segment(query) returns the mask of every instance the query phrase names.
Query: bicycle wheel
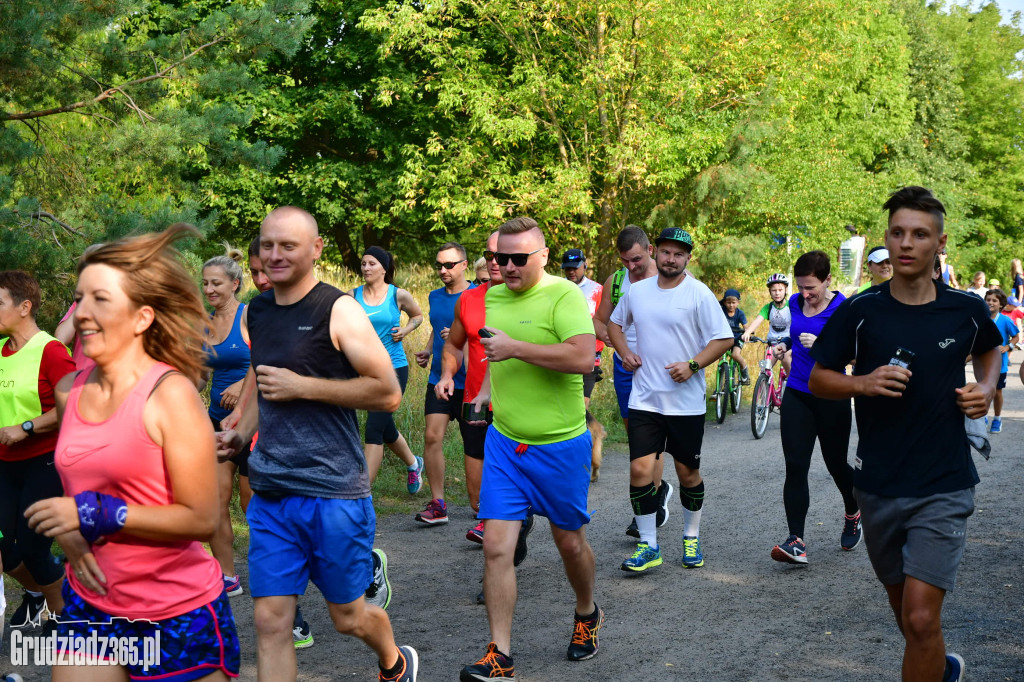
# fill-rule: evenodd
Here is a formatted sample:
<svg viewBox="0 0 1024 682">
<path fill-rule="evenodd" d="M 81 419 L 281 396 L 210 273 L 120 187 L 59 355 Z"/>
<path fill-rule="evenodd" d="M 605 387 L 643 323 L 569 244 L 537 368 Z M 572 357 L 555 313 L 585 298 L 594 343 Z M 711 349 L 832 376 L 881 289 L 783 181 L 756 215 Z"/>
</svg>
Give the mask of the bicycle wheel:
<svg viewBox="0 0 1024 682">
<path fill-rule="evenodd" d="M 737 413 L 741 403 L 742 387 L 742 375 L 741 370 L 738 364 L 732 362 L 732 375 L 730 397 L 731 409 L 734 414 Z"/>
<path fill-rule="evenodd" d="M 726 415 L 726 404 L 728 401 L 729 370 L 726 362 L 720 360 L 718 365 L 716 391 L 715 398 L 716 402 L 715 409 L 717 423 L 723 423 Z"/>
<path fill-rule="evenodd" d="M 770 385 L 768 375 L 762 373 L 758 378 L 755 385 L 752 397 L 751 408 L 751 427 L 754 438 L 758 439 L 762 438 L 765 433 L 770 413 L 769 401 Z"/>
</svg>

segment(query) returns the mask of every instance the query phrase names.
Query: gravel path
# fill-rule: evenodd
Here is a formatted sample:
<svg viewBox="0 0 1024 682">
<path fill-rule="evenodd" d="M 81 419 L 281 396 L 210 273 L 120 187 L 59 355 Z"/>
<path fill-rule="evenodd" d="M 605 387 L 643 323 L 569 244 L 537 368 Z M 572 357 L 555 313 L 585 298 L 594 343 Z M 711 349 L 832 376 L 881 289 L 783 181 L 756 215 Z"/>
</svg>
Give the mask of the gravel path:
<svg viewBox="0 0 1024 682">
<path fill-rule="evenodd" d="M 627 500 L 628 460 L 621 445 L 607 449 L 601 480 L 591 488 L 590 503 L 594 513 L 588 534 L 597 556 L 597 600 L 607 615 L 598 657 L 575 665 L 565 660 L 574 601 L 544 519 L 538 519 L 527 559 L 518 570 L 520 593 L 512 643 L 518 677 L 522 682 L 648 679 L 711 680 L 898 680 L 903 646 L 880 585 L 876 582 L 863 546 L 847 554 L 838 549 L 843 505 L 817 453 L 810 474 L 812 500 L 807 523 L 808 567 L 795 567 L 772 562 L 768 551 L 787 536 L 781 498 L 783 467 L 777 417 L 773 415 L 764 439 L 753 441 L 746 407 L 720 426 L 708 424 L 702 460 L 707 493 L 702 529 L 706 566 L 689 571 L 681 568 L 681 514 L 677 495 L 672 499 L 671 518 L 660 534 L 666 564 L 641 576 L 625 575 L 618 567 L 634 546 L 623 532 L 631 517 Z M 1024 392 L 1012 366 L 1002 434 L 996 435 L 992 461 L 977 460 L 982 482 L 977 489 L 977 510 L 968 525 L 968 545 L 957 589 L 947 597 L 944 623 L 948 649 L 964 655 L 970 680 L 1024 680 L 1024 541 L 1021 520 L 1024 419 Z M 422 528 L 406 514 L 379 519 L 377 545 L 388 552 L 395 597 L 389 610 L 398 640 L 418 648 L 422 682 L 457 679 L 459 668 L 479 657 L 488 641 L 485 607 L 474 605 L 482 569 L 482 551 L 463 538 L 473 519 L 466 508 L 454 510 L 448 527 Z M 317 644 L 298 653 L 300 681 L 374 679 L 375 659 L 363 644 L 334 634 L 316 589 L 301 598 Z M 247 596 L 232 600 L 243 646 L 241 680 L 255 680 L 255 644 L 251 602 Z M 21 668 L 26 682 L 50 678 L 46 671 Z M 0 671 L 10 669 L 6 637 Z"/>
</svg>

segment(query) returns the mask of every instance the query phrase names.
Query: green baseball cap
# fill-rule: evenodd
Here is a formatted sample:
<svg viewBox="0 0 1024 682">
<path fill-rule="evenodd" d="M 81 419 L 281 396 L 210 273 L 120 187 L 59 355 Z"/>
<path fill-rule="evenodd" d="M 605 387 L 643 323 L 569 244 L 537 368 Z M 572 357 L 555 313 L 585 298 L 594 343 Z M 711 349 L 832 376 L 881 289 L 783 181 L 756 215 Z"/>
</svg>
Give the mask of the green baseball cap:
<svg viewBox="0 0 1024 682">
<path fill-rule="evenodd" d="M 661 232 L 659 236 L 655 241 L 656 245 L 668 240 L 676 241 L 687 246 L 688 250 L 692 252 L 693 246 L 693 241 L 691 236 L 686 230 L 676 227 L 674 228 L 666 228 Z"/>
</svg>

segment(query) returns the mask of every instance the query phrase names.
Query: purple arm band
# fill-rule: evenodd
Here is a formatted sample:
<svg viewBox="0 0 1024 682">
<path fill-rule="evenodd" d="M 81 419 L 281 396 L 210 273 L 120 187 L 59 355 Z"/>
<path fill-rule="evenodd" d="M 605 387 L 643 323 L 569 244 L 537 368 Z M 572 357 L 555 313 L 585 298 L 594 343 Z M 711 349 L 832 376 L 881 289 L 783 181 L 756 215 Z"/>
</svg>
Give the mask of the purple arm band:
<svg viewBox="0 0 1024 682">
<path fill-rule="evenodd" d="M 84 538 L 91 544 L 95 542 L 102 537 L 118 532 L 124 526 L 127 512 L 127 506 L 125 501 L 118 497 L 90 491 L 84 491 L 75 496 L 80 523 L 80 531 Z"/>
</svg>

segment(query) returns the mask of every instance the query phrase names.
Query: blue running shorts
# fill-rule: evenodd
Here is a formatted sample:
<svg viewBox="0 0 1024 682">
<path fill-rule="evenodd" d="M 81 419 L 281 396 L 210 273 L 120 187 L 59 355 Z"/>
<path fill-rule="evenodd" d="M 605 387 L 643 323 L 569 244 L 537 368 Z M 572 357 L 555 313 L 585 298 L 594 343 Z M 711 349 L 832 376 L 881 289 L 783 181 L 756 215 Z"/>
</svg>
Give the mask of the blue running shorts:
<svg viewBox="0 0 1024 682">
<path fill-rule="evenodd" d="M 239 642 L 228 598 L 224 592 L 212 602 L 179 616 L 159 621 L 131 620 L 114 617 L 88 604 L 65 581 L 63 589 L 65 605 L 57 624 L 57 650 L 70 656 L 79 651 L 95 652 L 94 660 L 122 661 L 131 680 L 159 680 L 163 682 L 187 682 L 205 677 L 220 669 L 229 677 L 238 677 L 240 664 Z M 96 647 L 97 637 L 100 642 L 110 642 L 112 637 L 121 642 L 129 641 L 120 638 L 136 638 L 136 650 Z M 145 659 L 147 653 L 152 654 L 151 644 L 159 631 L 159 664 Z M 69 648 L 61 642 L 61 637 L 70 637 L 74 643 Z"/>
<path fill-rule="evenodd" d="M 273 498 L 256 493 L 252 498 L 246 514 L 250 528 L 249 569 L 249 586 L 253 598 L 304 594 L 310 578 L 330 603 L 347 604 L 361 597 L 372 581 L 372 552 L 375 533 L 375 516 L 371 498 L 353 499 L 318 498 L 294 495 Z"/>
<path fill-rule="evenodd" d="M 632 387 L 633 373 L 624 369 L 620 359 L 616 353 L 613 357 L 613 365 L 614 385 L 621 419 L 627 419 L 629 415 L 629 409 L 628 405 Z"/>
<path fill-rule="evenodd" d="M 567 531 L 577 530 L 590 520 L 587 505 L 590 477 L 592 439 L 589 431 L 569 440 L 541 445 L 520 444 L 502 434 L 492 425 L 488 429 L 485 441 L 485 453 L 480 498 L 479 519 L 526 520 L 528 510 L 548 518 L 552 525 Z"/>
</svg>

